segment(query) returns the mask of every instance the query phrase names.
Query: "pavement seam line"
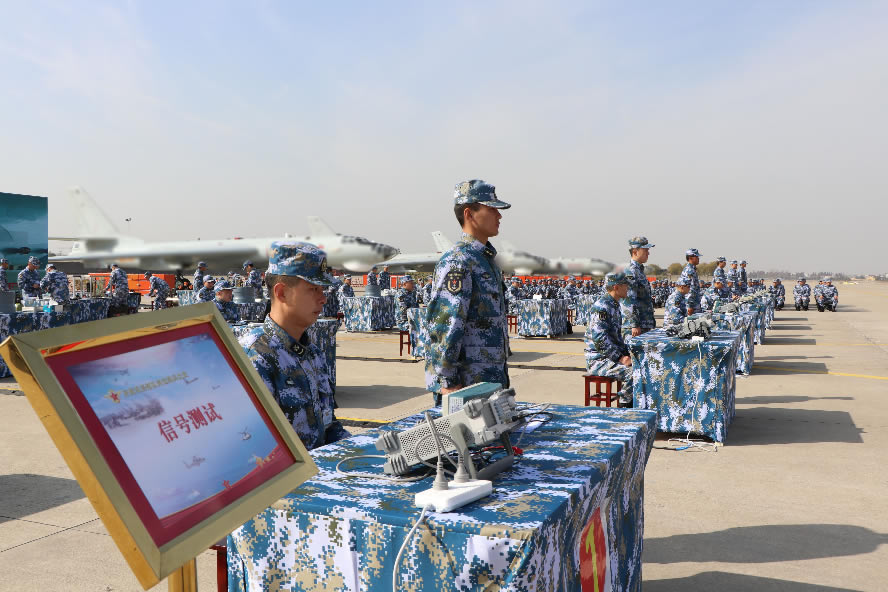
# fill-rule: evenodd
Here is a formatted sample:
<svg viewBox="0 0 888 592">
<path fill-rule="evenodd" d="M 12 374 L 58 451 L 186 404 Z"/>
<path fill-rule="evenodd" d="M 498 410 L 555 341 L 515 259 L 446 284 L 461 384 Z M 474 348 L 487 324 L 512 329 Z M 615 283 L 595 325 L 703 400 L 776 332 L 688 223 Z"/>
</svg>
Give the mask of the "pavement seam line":
<svg viewBox="0 0 888 592">
<path fill-rule="evenodd" d="M 47 538 L 72 530 L 76 529 L 89 523 L 94 521 L 96 519 L 93 519 L 77 525 L 65 528 L 56 532 L 45 535 L 8 548 L 7 549 L 3 549 L 0 553 L 3 553 L 22 546 Z M 95 533 L 91 533 L 88 531 L 77 531 L 80 532 L 85 532 L 89 534 L 97 534 Z"/>
</svg>

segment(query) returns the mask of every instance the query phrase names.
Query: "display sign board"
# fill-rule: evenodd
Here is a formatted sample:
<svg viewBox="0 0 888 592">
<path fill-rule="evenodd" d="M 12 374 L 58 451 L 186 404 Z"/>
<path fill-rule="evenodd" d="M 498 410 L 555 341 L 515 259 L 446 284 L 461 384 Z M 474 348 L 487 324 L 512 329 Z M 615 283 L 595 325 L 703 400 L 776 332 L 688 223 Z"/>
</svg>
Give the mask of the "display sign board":
<svg viewBox="0 0 888 592">
<path fill-rule="evenodd" d="M 12 336 L 0 346 L 0 352 L 141 584 L 147 589 L 315 474 L 317 468 L 214 305 L 207 303 Z"/>
</svg>

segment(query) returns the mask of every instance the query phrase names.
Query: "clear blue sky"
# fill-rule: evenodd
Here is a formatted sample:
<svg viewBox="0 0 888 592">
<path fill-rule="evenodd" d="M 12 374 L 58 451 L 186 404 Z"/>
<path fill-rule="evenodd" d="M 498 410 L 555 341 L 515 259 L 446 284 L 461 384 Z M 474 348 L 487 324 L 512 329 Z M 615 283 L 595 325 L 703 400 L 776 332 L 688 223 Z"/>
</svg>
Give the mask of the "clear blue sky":
<svg viewBox="0 0 888 592">
<path fill-rule="evenodd" d="M 514 208 L 506 212 L 501 235 L 529 251 L 548 256 L 595 256 L 622 263 L 628 237 L 642 233 L 658 244 L 650 261 L 667 265 L 693 246 L 708 260 L 718 255 L 749 259 L 752 268 L 887 272 L 883 254 L 888 136 L 888 4 L 881 2 L 700 2 L 76 2 L 0 2 L 0 118 L 0 190 L 50 197 L 50 234 L 75 234 L 64 190 L 82 184 L 123 228 L 132 216 L 131 233 L 146 239 L 276 235 L 306 232 L 305 214 L 319 214 L 338 230 L 382 240 L 408 251 L 432 249 L 430 230 L 458 234 L 451 212 L 452 185 L 466 178 L 486 178 Z"/>
</svg>

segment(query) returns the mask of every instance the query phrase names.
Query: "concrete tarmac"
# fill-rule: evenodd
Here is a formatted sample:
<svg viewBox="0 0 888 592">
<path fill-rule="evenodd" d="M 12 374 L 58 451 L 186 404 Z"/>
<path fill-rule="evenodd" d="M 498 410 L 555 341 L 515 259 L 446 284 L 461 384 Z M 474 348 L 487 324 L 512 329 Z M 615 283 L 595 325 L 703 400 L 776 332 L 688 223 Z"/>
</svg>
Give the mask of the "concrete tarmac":
<svg viewBox="0 0 888 592">
<path fill-rule="evenodd" d="M 837 313 L 785 309 L 778 313 L 764 345 L 757 346 L 752 375 L 738 378 L 736 419 L 729 429 L 726 445 L 714 452 L 669 450 L 668 435 L 659 435 L 645 473 L 644 592 L 712 590 L 722 591 L 805 592 L 880 591 L 888 589 L 888 404 L 888 284 L 839 285 L 841 304 Z M 0 382 L 0 591 L 116 592 L 141 590 L 28 403 L 10 378 Z M 353 433 L 375 422 L 391 421 L 430 407 L 432 397 L 424 389 L 424 366 L 399 355 L 398 333 L 353 334 L 341 332 L 338 337 L 338 416 L 354 421 Z M 576 327 L 574 335 L 556 339 L 512 339 L 511 376 L 520 400 L 582 405 L 583 327 Z M 215 590 L 215 555 L 207 551 L 197 559 L 201 591 Z"/>
</svg>

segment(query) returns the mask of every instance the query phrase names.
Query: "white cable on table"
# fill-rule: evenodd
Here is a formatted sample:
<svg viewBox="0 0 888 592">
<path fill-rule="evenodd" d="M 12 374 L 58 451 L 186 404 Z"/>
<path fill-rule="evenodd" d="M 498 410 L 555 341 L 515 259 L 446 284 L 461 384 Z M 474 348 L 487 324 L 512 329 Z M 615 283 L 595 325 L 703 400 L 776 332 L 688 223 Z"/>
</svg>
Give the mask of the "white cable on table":
<svg viewBox="0 0 888 592">
<path fill-rule="evenodd" d="M 406 548 L 408 543 L 423 520 L 428 510 L 432 509 L 432 505 L 426 505 L 422 510 L 416 522 L 406 536 L 404 541 L 401 546 L 395 560 L 392 577 L 392 588 L 393 592 L 397 592 L 398 586 L 399 567 L 401 558 Z"/>
</svg>

